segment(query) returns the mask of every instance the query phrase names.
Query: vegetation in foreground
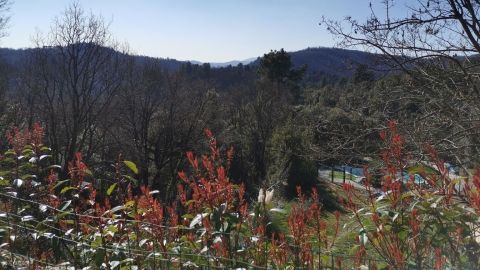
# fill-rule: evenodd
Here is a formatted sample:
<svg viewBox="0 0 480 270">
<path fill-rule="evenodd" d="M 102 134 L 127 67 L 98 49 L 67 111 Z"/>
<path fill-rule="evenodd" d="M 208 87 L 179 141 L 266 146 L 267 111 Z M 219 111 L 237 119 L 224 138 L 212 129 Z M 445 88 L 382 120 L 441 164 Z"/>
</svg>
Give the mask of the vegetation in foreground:
<svg viewBox="0 0 480 270">
<path fill-rule="evenodd" d="M 256 202 L 247 202 L 244 185 L 234 183 L 229 177 L 229 168 L 234 157 L 233 148 L 226 150 L 218 146 L 215 138 L 208 129 L 206 135 L 210 148 L 207 154 L 199 155 L 187 151 L 189 168 L 178 173 L 180 183 L 177 187 L 176 200 L 171 204 L 162 204 L 158 192 L 140 184 L 135 177 L 138 172 L 137 166 L 131 161 L 119 159 L 115 164 L 115 171 L 107 190 L 99 190 L 101 180 L 94 178 L 78 152 L 68 166 L 68 179 L 59 179 L 59 166 L 50 163 L 50 149 L 43 144 L 43 128 L 37 124 L 32 131 L 13 129 L 8 134 L 10 149 L 2 156 L 1 227 L 1 262 L 3 268 L 17 268 L 34 269 L 53 266 L 77 269 L 174 269 L 232 268 L 283 269 L 289 268 L 320 269 L 328 267 L 339 269 L 444 269 L 452 268 L 473 269 L 479 264 L 478 222 L 480 211 L 480 173 L 471 179 L 450 179 L 444 165 L 430 148 L 428 153 L 437 170 L 422 174 L 429 184 L 419 185 L 412 179 L 406 183 L 395 178 L 407 161 L 402 145 L 403 141 L 392 121 L 389 130 L 381 133 L 385 143 L 382 185 L 383 195 L 377 197 L 373 194 L 368 173 L 366 179 L 367 192 L 356 190 L 349 184 L 343 184 L 342 210 L 346 212 L 335 211 L 333 217 L 322 211 L 317 190 L 303 191 L 298 186 L 298 200 L 287 207 L 279 207 L 272 190 L 261 190 Z"/>
</svg>

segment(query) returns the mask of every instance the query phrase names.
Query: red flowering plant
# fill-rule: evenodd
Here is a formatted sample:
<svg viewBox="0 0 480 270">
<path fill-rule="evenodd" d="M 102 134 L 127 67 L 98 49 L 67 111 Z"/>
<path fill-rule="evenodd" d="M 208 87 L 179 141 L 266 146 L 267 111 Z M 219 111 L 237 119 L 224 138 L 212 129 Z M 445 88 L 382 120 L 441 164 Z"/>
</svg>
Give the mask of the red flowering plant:
<svg viewBox="0 0 480 270">
<path fill-rule="evenodd" d="M 178 174 L 182 182 L 178 186 L 178 196 L 184 212 L 181 218 L 181 222 L 185 228 L 193 231 L 196 242 L 182 243 L 184 249 L 187 245 L 189 251 L 195 254 L 201 254 L 205 258 L 204 262 L 214 264 L 220 267 L 240 267 L 246 253 L 245 248 L 247 227 L 248 207 L 245 198 L 245 188 L 243 184 L 237 185 L 229 179 L 228 172 L 233 156 L 233 148 L 229 148 L 223 156 L 211 131 L 207 129 L 205 133 L 209 144 L 209 154 L 198 157 L 191 152 L 187 152 L 187 158 L 189 166 L 189 173 L 181 170 Z"/>
<path fill-rule="evenodd" d="M 474 239 L 479 231 L 479 217 L 478 206 L 475 202 L 479 193 L 479 186 L 475 184 L 475 176 L 472 184 L 467 178 L 461 178 L 451 174 L 444 163 L 429 146 L 425 148 L 430 160 L 417 164 L 412 164 L 411 158 L 404 151 L 404 141 L 398 132 L 396 122 L 389 122 L 389 129 L 379 134 L 386 145 L 382 157 L 384 167 L 380 190 L 374 189 L 371 184 L 371 177 L 365 169 L 366 178 L 364 189 L 355 188 L 350 184 L 343 185 L 346 196 L 344 203 L 346 209 L 350 210 L 353 215 L 353 222 L 347 226 L 357 228 L 359 232 L 356 236 L 356 248 L 357 266 L 366 265 L 366 258 L 376 258 L 385 261 L 374 267 L 393 269 L 443 269 L 450 267 L 465 269 L 473 269 L 479 265 L 480 246 L 479 239 Z M 407 172 L 409 167 L 415 167 L 416 174 Z"/>
<path fill-rule="evenodd" d="M 8 131 L 6 137 L 10 145 L 0 161 L 0 194 L 1 198 L 0 215 L 0 261 L 3 266 L 15 266 L 36 269 L 60 262 L 66 265 L 78 267 L 110 265 L 128 258 L 122 248 L 127 242 L 124 236 L 130 225 L 126 226 L 120 211 L 123 207 L 111 208 L 108 196 L 99 201 L 91 174 L 78 152 L 65 170 L 70 179 L 58 180 L 60 166 L 51 164 L 50 148 L 43 145 L 43 128 L 36 123 L 31 130 L 14 128 Z"/>
<path fill-rule="evenodd" d="M 30 268 L 48 264 L 99 269 L 179 269 L 215 268 L 320 269 L 328 267 L 344 268 L 397 269 L 418 269 L 473 268 L 478 265 L 479 245 L 478 241 L 480 205 L 480 172 L 470 180 L 452 176 L 432 148 L 426 147 L 430 163 L 423 163 L 424 171 L 417 169 L 423 180 L 410 176 L 411 158 L 404 153 L 402 137 L 398 134 L 396 124 L 391 122 L 388 130 L 380 134 L 386 145 L 382 158 L 384 167 L 381 189 L 375 190 L 370 183 L 372 178 L 366 169 L 365 187 L 361 189 L 350 184 L 344 184 L 344 207 L 352 213 L 352 223 L 344 225 L 345 231 L 340 230 L 340 211 L 333 214 L 323 213 L 318 192 L 298 190 L 298 199 L 292 203 L 289 211 L 275 207 L 277 201 L 272 199 L 274 190 L 261 189 L 257 200 L 248 207 L 244 185 L 232 182 L 228 173 L 233 156 L 233 148 L 222 149 L 210 130 L 205 131 L 209 149 L 207 154 L 197 156 L 191 152 L 186 153 L 186 168 L 178 173 L 177 201 L 170 204 L 163 203 L 158 196 L 159 192 L 146 186 L 135 186 L 136 180 L 129 175 L 138 173 L 137 165 L 120 157 L 115 164 L 116 172 L 107 189 L 101 189 L 78 152 L 66 169 L 70 179 L 58 180 L 57 167 L 48 163 L 48 149 L 41 144 L 42 130 L 30 131 L 12 130 L 8 136 L 12 149 L 7 152 L 2 162 L 2 212 L 0 216 L 0 257 L 10 265 L 28 262 L 20 257 L 33 259 Z M 353 259 L 331 258 L 331 254 L 340 250 L 337 239 L 351 236 L 354 229 Z M 284 219 L 284 227 L 275 224 L 274 213 Z M 366 259 L 379 259 L 385 263 L 368 264 Z"/>
<path fill-rule="evenodd" d="M 319 195 L 316 189 L 312 189 L 309 200 L 307 199 L 300 187 L 297 187 L 298 201 L 293 204 L 288 216 L 289 248 L 291 251 L 289 252 L 290 258 L 286 265 L 297 267 L 302 267 L 308 269 L 322 269 L 329 263 L 330 255 L 334 250 L 336 241 L 339 234 L 340 216 L 340 211 L 333 212 L 334 220 L 333 226 L 329 225 L 327 221 L 327 216 L 322 214 L 322 206 L 319 202 Z"/>
<path fill-rule="evenodd" d="M 31 129 L 10 128 L 5 135 L 10 148 L 1 156 L 0 161 L 0 235 L 2 250 L 0 257 L 10 262 L 14 259 L 10 253 L 7 260 L 4 256 L 3 250 L 7 249 L 14 252 L 31 252 L 33 257 L 37 256 L 47 258 L 52 257 L 52 245 L 43 245 L 43 248 L 38 248 L 50 235 L 51 230 L 42 226 L 39 230 L 30 229 L 38 224 L 38 220 L 44 220 L 50 216 L 52 207 L 58 207 L 58 201 L 50 196 L 55 185 L 57 173 L 60 166 L 52 165 L 50 161 L 50 149 L 43 145 L 44 128 L 36 122 Z"/>
<path fill-rule="evenodd" d="M 6 138 L 10 147 L 4 154 L 0 160 L 0 186 L 3 192 L 3 196 L 0 200 L 8 200 L 9 196 L 25 200 L 35 200 L 42 203 L 48 203 L 49 188 L 49 176 L 54 177 L 59 166 L 50 165 L 50 149 L 43 145 L 43 140 L 44 130 L 39 123 L 35 123 L 31 129 L 21 129 L 14 127 L 7 131 Z M 15 207 L 15 211 L 20 212 L 24 215 L 40 216 L 47 210 L 43 207 L 40 209 L 26 209 L 21 206 L 21 203 L 14 203 L 9 206 Z"/>
</svg>

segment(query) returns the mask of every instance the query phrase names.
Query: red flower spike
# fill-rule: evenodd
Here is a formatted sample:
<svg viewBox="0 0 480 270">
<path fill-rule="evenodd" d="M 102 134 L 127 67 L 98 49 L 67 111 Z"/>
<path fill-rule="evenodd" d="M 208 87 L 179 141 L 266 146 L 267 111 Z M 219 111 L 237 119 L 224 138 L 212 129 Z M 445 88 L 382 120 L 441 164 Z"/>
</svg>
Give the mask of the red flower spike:
<svg viewBox="0 0 480 270">
<path fill-rule="evenodd" d="M 209 129 L 205 129 L 205 134 L 208 139 L 209 139 L 213 138 L 213 134 L 211 130 Z"/>
<path fill-rule="evenodd" d="M 31 143 L 35 145 L 37 147 L 41 145 L 42 145 L 43 141 L 44 133 L 44 129 L 37 121 L 35 124 L 34 122 L 33 128 L 31 134 Z"/>
</svg>

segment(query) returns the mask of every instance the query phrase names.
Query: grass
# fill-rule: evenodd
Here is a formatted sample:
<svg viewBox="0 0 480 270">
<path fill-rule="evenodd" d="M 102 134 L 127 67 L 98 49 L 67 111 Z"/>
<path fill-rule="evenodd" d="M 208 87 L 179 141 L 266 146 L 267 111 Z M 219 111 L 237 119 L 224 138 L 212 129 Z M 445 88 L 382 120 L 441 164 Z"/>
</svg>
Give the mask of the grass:
<svg viewBox="0 0 480 270">
<path fill-rule="evenodd" d="M 344 177 L 344 172 L 342 171 L 334 171 L 333 173 L 333 177 L 336 179 L 343 179 Z M 350 174 L 347 170 L 345 173 L 345 179 L 347 180 L 351 180 L 355 181 L 357 178 L 357 176 Z M 330 180 L 332 176 L 332 172 L 330 172 L 329 174 L 329 178 Z"/>
</svg>

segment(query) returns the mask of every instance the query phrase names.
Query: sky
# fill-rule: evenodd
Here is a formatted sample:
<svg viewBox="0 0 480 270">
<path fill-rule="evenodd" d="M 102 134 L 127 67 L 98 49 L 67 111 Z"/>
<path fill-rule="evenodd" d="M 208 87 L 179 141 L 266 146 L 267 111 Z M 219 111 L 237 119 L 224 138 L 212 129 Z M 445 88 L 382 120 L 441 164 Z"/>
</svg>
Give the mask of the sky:
<svg viewBox="0 0 480 270">
<path fill-rule="evenodd" d="M 182 60 L 195 60 L 205 62 L 223 62 L 235 60 L 242 60 L 263 55 L 271 50 L 283 48 L 288 51 L 294 51 L 310 47 L 331 47 L 335 45 L 335 41 L 325 28 L 319 25 L 322 16 L 340 20 L 347 16 L 351 16 L 363 20 L 369 16 L 369 0 L 128 0 L 77 0 L 84 10 L 103 17 L 110 25 L 110 30 L 117 41 L 128 44 L 131 52 L 135 54 Z M 34 47 L 32 38 L 37 31 L 47 34 L 53 21 L 73 1 L 67 0 L 13 0 L 9 11 L 10 19 L 7 36 L 0 40 L 0 47 L 19 48 Z M 373 0 L 375 6 L 381 0 Z"/>
</svg>

